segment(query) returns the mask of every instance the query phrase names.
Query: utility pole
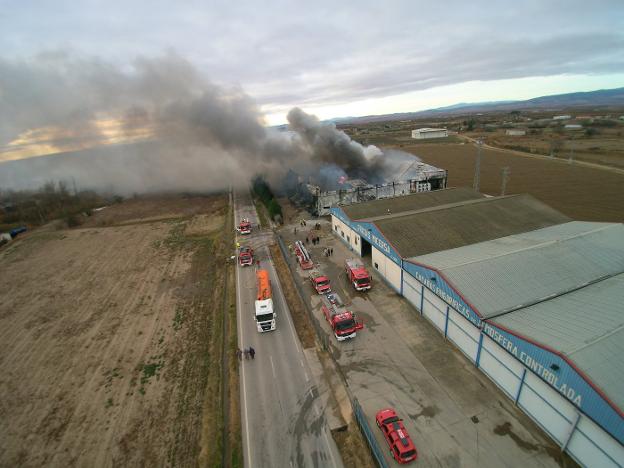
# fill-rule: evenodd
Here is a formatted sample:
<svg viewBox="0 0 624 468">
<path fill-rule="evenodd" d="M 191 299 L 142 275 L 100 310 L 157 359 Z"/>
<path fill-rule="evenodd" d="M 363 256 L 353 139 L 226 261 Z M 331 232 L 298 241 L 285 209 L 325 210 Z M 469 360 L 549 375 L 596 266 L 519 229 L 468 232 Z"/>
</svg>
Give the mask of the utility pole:
<svg viewBox="0 0 624 468">
<path fill-rule="evenodd" d="M 570 163 L 568 164 L 572 164 L 572 163 L 574 159 L 574 146 L 572 141 L 570 141 L 570 146 L 571 150 L 568 162 Z"/>
<path fill-rule="evenodd" d="M 477 156 L 475 166 L 475 171 L 473 183 L 473 189 L 479 193 L 480 179 L 480 173 L 481 155 L 481 151 L 482 141 L 480 138 L 476 140 L 477 148 Z"/>
<path fill-rule="evenodd" d="M 501 192 L 501 196 L 505 195 L 508 178 L 510 174 L 510 168 L 511 167 L 507 166 L 502 168 L 502 175 Z"/>
</svg>

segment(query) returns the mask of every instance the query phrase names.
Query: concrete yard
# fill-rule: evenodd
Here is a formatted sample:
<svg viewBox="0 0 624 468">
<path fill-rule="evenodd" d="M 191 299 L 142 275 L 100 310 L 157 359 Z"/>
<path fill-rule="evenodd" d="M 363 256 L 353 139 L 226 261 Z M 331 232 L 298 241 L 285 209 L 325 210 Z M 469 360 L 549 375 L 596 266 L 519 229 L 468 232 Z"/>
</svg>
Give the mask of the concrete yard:
<svg viewBox="0 0 624 468">
<path fill-rule="evenodd" d="M 293 223 L 281 229 L 282 238 L 288 245 L 297 239 L 305 241 L 306 234 L 317 221 L 322 225 L 321 231 L 311 231 L 322 238 L 318 247 L 307 244 L 313 260 L 331 279 L 333 288 L 366 325 L 354 340 L 338 343 L 323 318 L 320 309 L 320 298 L 307 283 L 305 274 L 299 269 L 295 280 L 304 283 L 305 299 L 315 311 L 315 318 L 326 332 L 332 353 L 346 377 L 350 390 L 361 404 L 381 448 L 391 465 L 398 465 L 390 458 L 388 447 L 375 423 L 375 412 L 391 405 L 400 414 L 419 452 L 418 466 L 574 466 L 569 458 L 562 455 L 558 447 L 484 375 L 472 364 L 403 298 L 386 285 L 378 274 L 373 271 L 373 289 L 360 294 L 349 286 L 343 268 L 344 260 L 352 256 L 347 246 L 331 234 L 329 221 L 308 220 L 306 228 L 301 228 L 297 220 L 290 218 Z M 325 247 L 334 247 L 333 257 L 322 256 Z M 367 268 L 371 271 L 370 259 L 364 258 Z"/>
</svg>

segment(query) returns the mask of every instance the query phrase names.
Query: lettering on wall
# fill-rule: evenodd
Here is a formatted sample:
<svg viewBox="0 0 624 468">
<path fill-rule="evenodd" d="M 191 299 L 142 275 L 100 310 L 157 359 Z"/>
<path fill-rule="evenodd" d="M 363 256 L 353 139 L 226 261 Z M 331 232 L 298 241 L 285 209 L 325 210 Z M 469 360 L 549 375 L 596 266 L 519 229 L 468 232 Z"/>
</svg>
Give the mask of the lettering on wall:
<svg viewBox="0 0 624 468">
<path fill-rule="evenodd" d="M 437 283 L 426 277 L 417 271 L 413 271 L 417 280 L 441 298 L 448 304 L 476 326 L 479 327 L 481 323 L 481 319 L 477 316 L 455 297 L 449 294 L 441 287 Z"/>
<path fill-rule="evenodd" d="M 538 359 L 525 351 L 519 348 L 516 343 L 505 335 L 501 333 L 495 328 L 486 323 L 483 329 L 484 333 L 496 342 L 537 375 L 561 393 L 565 397 L 580 408 L 582 404 L 582 396 L 570 383 L 561 382 L 559 377 L 548 367 L 544 366 Z"/>
</svg>

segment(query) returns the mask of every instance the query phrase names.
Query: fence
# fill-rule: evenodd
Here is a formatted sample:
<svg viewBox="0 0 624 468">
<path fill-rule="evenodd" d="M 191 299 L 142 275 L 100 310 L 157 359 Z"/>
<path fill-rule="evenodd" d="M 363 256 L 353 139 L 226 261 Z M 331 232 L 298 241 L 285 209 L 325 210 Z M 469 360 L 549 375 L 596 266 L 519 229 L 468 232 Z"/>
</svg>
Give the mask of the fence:
<svg viewBox="0 0 624 468">
<path fill-rule="evenodd" d="M 387 468 L 388 466 L 366 417 L 356 397 L 352 394 L 345 376 L 342 371 L 337 361 L 335 354 L 337 350 L 330 337 L 322 328 L 305 297 L 304 293 L 299 282 L 294 281 L 297 292 L 302 300 L 311 323 L 315 330 L 318 339 L 323 349 L 328 352 L 343 383 L 360 431 L 367 441 L 372 456 L 380 468 Z M 296 266 L 293 265 L 292 258 L 287 249 L 281 236 L 277 232 L 276 235 L 280 249 L 293 278 L 296 276 Z"/>
</svg>

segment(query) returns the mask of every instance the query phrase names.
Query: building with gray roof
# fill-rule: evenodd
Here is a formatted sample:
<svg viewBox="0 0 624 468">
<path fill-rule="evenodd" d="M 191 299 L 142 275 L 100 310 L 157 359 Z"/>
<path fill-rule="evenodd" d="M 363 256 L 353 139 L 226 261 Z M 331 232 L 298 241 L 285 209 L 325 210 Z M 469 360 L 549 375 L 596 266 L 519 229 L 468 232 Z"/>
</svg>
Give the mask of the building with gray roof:
<svg viewBox="0 0 624 468">
<path fill-rule="evenodd" d="M 402 295 L 472 362 L 582 466 L 621 466 L 624 459 L 624 358 L 624 224 L 573 221 L 528 195 L 484 198 L 467 188 L 402 197 L 400 204 L 386 199 L 332 210 L 332 229 L 356 254 L 370 258 L 371 264 L 386 282 Z"/>
</svg>

